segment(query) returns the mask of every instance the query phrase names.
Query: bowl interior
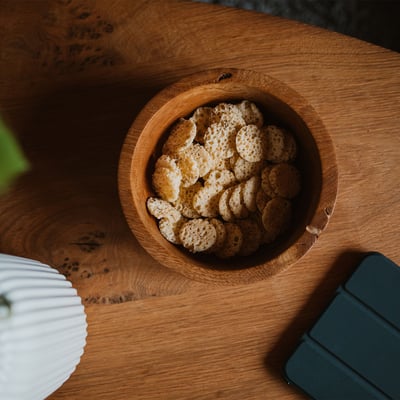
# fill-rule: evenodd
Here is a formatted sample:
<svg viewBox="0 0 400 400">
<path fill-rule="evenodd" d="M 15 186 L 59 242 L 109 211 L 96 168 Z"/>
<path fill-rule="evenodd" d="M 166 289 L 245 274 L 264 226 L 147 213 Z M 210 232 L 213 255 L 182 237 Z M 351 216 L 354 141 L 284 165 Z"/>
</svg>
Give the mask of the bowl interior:
<svg viewBox="0 0 400 400">
<path fill-rule="evenodd" d="M 284 268 L 304 254 L 314 242 L 316 238 L 308 232 L 307 226 L 314 225 L 313 220 L 320 206 L 321 194 L 323 183 L 323 173 L 319 146 L 315 138 L 325 133 L 323 126 L 315 117 L 313 110 L 306 106 L 302 98 L 296 99 L 296 93 L 274 81 L 263 81 L 263 85 L 251 80 L 245 81 L 231 73 L 229 79 L 207 81 L 199 84 L 178 86 L 157 96 L 148 104 L 132 126 L 128 135 L 134 138 L 128 149 L 130 160 L 129 170 L 120 170 L 120 174 L 129 175 L 129 187 L 121 190 L 129 190 L 129 196 L 121 195 L 124 211 L 130 226 L 141 243 L 150 254 L 163 264 L 178 270 L 191 277 L 214 271 L 216 276 L 221 272 L 254 270 L 256 275 L 271 275 Z M 295 163 L 301 172 L 302 180 L 301 194 L 293 201 L 293 221 L 289 230 L 271 245 L 263 245 L 257 252 L 250 256 L 222 260 L 210 255 L 191 254 L 180 246 L 175 246 L 164 239 L 158 229 L 156 220 L 146 210 L 146 198 L 156 195 L 151 186 L 151 177 L 156 159 L 160 156 L 162 145 L 165 141 L 170 127 L 179 117 L 189 117 L 198 106 L 213 105 L 222 102 L 238 102 L 245 99 L 256 103 L 263 113 L 266 122 L 286 128 L 294 134 L 298 145 L 298 155 Z M 319 229 L 323 229 L 326 222 L 318 220 Z M 131 204 L 127 205 L 127 197 Z"/>
</svg>

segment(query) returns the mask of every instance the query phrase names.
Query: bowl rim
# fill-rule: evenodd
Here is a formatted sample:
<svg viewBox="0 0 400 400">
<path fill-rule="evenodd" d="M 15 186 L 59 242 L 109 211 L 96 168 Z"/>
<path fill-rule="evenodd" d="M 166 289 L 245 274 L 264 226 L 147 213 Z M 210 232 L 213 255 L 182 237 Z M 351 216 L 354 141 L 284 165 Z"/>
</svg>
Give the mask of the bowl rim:
<svg viewBox="0 0 400 400">
<path fill-rule="evenodd" d="M 249 283 L 262 280 L 286 269 L 295 263 L 309 251 L 327 225 L 335 207 L 338 187 L 338 174 L 335 150 L 333 142 L 321 119 L 315 110 L 302 95 L 281 81 L 263 73 L 247 69 L 229 68 L 214 68 L 190 74 L 169 85 L 157 93 L 148 101 L 135 118 L 128 131 L 121 150 L 118 168 L 118 188 L 121 206 L 125 217 L 131 230 L 143 248 L 159 263 L 191 279 L 204 282 L 220 284 L 236 284 Z M 156 240 L 152 241 L 143 233 L 148 231 L 136 208 L 134 199 L 132 195 L 132 182 L 133 158 L 137 143 L 144 129 L 149 121 L 174 98 L 187 92 L 196 87 L 214 85 L 223 85 L 228 82 L 251 86 L 271 95 L 280 101 L 287 104 L 301 119 L 312 134 L 319 153 L 323 148 L 324 157 L 320 157 L 321 172 L 322 178 L 319 198 L 310 222 L 302 234 L 287 248 L 275 258 L 258 265 L 241 269 L 214 269 L 190 263 L 185 263 L 178 257 L 172 254 L 165 258 L 165 249 Z"/>
</svg>

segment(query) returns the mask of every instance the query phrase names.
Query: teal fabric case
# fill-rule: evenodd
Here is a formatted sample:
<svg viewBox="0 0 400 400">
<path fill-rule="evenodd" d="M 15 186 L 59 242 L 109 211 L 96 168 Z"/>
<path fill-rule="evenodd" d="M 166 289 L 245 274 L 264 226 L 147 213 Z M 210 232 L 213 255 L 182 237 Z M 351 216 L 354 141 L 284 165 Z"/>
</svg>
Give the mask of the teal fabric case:
<svg viewBox="0 0 400 400">
<path fill-rule="evenodd" d="M 284 373 L 287 381 L 295 385 L 314 400 L 368 400 L 372 399 L 393 400 L 400 400 L 400 268 L 394 263 L 380 253 L 372 253 L 364 258 L 350 278 L 339 288 L 333 300 L 314 325 L 302 338 L 300 344 L 286 363 Z"/>
</svg>

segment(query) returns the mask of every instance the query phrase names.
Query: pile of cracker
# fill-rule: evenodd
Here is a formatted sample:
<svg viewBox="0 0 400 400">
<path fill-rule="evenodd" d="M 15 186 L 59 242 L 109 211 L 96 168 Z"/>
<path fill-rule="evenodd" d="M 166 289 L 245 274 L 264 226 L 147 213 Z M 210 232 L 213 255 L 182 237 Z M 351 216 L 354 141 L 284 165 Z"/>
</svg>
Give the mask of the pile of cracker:
<svg viewBox="0 0 400 400">
<path fill-rule="evenodd" d="M 173 125 L 162 148 L 162 155 L 157 159 L 152 177 L 152 185 L 157 196 L 147 198 L 147 210 L 157 219 L 160 232 L 170 242 L 182 246 L 193 253 L 204 252 L 213 254 L 224 259 L 238 255 L 245 256 L 252 254 L 262 245 L 271 243 L 288 229 L 292 216 L 292 199 L 298 195 L 301 187 L 300 174 L 294 163 L 297 152 L 296 140 L 289 131 L 278 126 L 264 123 L 264 116 L 255 103 L 245 100 L 238 103 L 221 103 L 213 107 L 198 107 L 189 118 L 182 118 Z"/>
</svg>

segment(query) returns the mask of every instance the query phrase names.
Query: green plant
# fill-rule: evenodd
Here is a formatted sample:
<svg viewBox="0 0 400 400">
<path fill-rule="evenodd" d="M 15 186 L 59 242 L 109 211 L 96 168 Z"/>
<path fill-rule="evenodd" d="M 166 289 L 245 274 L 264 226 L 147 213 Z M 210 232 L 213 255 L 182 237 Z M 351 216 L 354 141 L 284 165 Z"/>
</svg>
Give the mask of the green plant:
<svg viewBox="0 0 400 400">
<path fill-rule="evenodd" d="M 27 170 L 29 165 L 22 152 L 17 142 L 11 132 L 2 120 L 0 118 L 0 194 L 4 192 L 18 175 Z"/>
</svg>

